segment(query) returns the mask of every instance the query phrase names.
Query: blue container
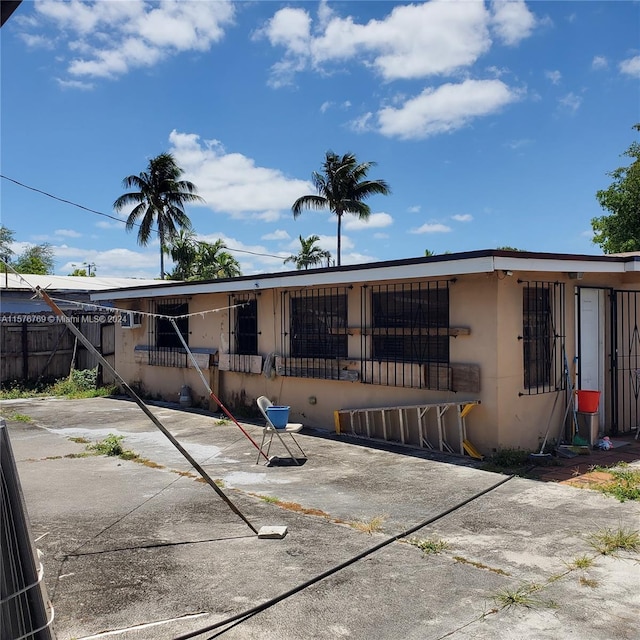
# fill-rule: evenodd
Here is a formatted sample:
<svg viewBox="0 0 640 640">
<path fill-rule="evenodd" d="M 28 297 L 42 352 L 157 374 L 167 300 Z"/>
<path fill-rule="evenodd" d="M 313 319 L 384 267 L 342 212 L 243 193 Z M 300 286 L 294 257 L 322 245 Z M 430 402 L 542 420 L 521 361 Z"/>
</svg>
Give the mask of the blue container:
<svg viewBox="0 0 640 640">
<path fill-rule="evenodd" d="M 288 422 L 289 412 L 290 406 L 278 406 L 274 405 L 267 408 L 267 414 L 271 422 L 276 428 L 280 429 L 284 429 Z"/>
</svg>

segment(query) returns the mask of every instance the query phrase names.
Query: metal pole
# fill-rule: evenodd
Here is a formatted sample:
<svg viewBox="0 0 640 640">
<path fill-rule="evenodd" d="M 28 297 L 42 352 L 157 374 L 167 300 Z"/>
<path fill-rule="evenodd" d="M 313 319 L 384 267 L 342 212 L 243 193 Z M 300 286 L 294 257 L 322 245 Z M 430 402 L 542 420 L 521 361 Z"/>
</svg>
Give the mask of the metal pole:
<svg viewBox="0 0 640 640">
<path fill-rule="evenodd" d="M 173 318 L 170 318 L 170 322 L 187 353 L 194 367 L 197 371 L 205 387 L 209 393 L 209 396 L 221 407 L 224 412 L 240 429 L 243 433 L 251 442 L 254 446 L 267 461 L 269 460 L 268 456 L 263 452 L 261 448 L 251 437 L 235 418 L 215 395 L 206 380 L 196 360 L 179 330 Z"/>
<path fill-rule="evenodd" d="M 259 533 L 255 528 L 222 491 L 200 465 L 165 427 L 149 409 L 142 400 L 129 386 L 115 369 L 97 350 L 93 345 L 68 318 L 43 289 L 38 286 L 36 290 L 38 296 L 45 300 L 55 314 L 66 319 L 65 321 L 69 329 L 87 349 L 95 355 L 98 360 L 119 382 L 126 392 L 130 396 L 153 423 L 198 472 L 201 476 L 225 502 L 231 510 L 245 522 L 254 533 Z"/>
</svg>

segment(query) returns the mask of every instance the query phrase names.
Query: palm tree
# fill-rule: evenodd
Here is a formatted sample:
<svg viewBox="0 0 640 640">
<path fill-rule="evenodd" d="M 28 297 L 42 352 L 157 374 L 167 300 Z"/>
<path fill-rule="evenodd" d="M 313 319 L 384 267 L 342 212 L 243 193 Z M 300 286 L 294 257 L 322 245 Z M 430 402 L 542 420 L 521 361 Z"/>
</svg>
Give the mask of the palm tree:
<svg viewBox="0 0 640 640">
<path fill-rule="evenodd" d="M 175 264 L 173 271 L 169 275 L 169 279 L 176 280 L 189 280 L 193 274 L 193 269 L 197 254 L 197 243 L 194 231 L 182 228 L 178 233 L 170 242 L 170 246 L 165 249 Z"/>
<path fill-rule="evenodd" d="M 218 254 L 216 278 L 229 278 L 241 276 L 241 270 L 239 262 L 229 253 L 224 251 Z"/>
<path fill-rule="evenodd" d="M 131 231 L 139 219 L 138 244 L 147 245 L 154 230 L 152 225 L 157 224 L 157 231 L 160 241 L 160 278 L 164 280 L 164 258 L 165 248 L 177 234 L 179 229 L 191 230 L 191 222 L 184 210 L 185 203 L 204 201 L 197 194 L 197 188 L 193 183 L 179 179 L 184 171 L 177 165 L 172 153 L 163 153 L 150 160 L 146 171 L 139 174 L 127 176 L 123 181 L 123 186 L 134 191 L 122 195 L 112 205 L 117 212 L 130 205 L 136 205 L 129 214 L 126 223 L 126 231 Z"/>
<path fill-rule="evenodd" d="M 323 260 L 328 260 L 330 257 L 330 252 L 321 249 L 316 243 L 320 239 L 318 235 L 313 235 L 306 239 L 300 235 L 299 237 L 301 248 L 298 254 L 292 255 L 285 259 L 284 264 L 291 262 L 295 264 L 297 270 L 306 269 L 317 264 L 321 264 Z"/>
<path fill-rule="evenodd" d="M 338 217 L 337 234 L 337 265 L 341 265 L 341 226 L 343 213 L 351 213 L 357 215 L 360 220 L 367 220 L 370 215 L 370 208 L 363 201 L 370 196 L 376 194 L 388 195 L 390 191 L 388 184 L 382 180 L 365 180 L 369 169 L 376 164 L 372 162 L 358 163 L 354 154 L 348 153 L 341 157 L 331 151 L 327 151 L 323 167 L 323 173 L 313 172 L 312 179 L 318 193 L 300 197 L 294 203 L 292 207 L 294 218 L 298 217 L 305 208 L 319 210 L 328 209 Z"/>
</svg>

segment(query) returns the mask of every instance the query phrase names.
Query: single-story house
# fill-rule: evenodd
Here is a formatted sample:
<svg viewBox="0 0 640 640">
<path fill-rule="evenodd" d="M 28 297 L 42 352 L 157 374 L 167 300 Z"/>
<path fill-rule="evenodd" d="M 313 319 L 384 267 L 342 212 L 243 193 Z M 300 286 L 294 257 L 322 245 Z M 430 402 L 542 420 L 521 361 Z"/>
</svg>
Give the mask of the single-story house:
<svg viewBox="0 0 640 640">
<path fill-rule="evenodd" d="M 638 429 L 640 380 L 640 254 L 596 256 L 493 250 L 480 251 L 197 282 L 171 283 L 97 292 L 90 297 L 97 302 L 111 300 L 116 307 L 140 312 L 129 326 L 115 331 L 115 365 L 124 379 L 152 396 L 176 401 L 183 385 L 191 387 L 195 402 L 205 405 L 209 396 L 173 324 L 205 373 L 214 379 L 222 403 L 240 416 L 252 413 L 259 395 L 290 408 L 291 420 L 314 427 L 462 453 L 463 440 L 485 455 L 502 448 L 537 449 L 548 431 L 550 441 L 575 437 L 574 390 L 597 391 L 595 406 L 578 406 L 591 439 L 602 433 L 621 434 Z"/>
</svg>

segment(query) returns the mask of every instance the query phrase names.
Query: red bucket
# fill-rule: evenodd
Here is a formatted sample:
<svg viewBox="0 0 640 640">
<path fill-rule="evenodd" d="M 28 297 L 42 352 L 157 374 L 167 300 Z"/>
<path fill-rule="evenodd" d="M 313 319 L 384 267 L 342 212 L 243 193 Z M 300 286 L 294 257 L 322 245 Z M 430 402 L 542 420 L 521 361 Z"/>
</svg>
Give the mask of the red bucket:
<svg viewBox="0 0 640 640">
<path fill-rule="evenodd" d="M 600 397 L 600 391 L 590 390 L 577 390 L 578 411 L 585 413 L 594 413 L 598 412 L 599 401 Z"/>
</svg>

